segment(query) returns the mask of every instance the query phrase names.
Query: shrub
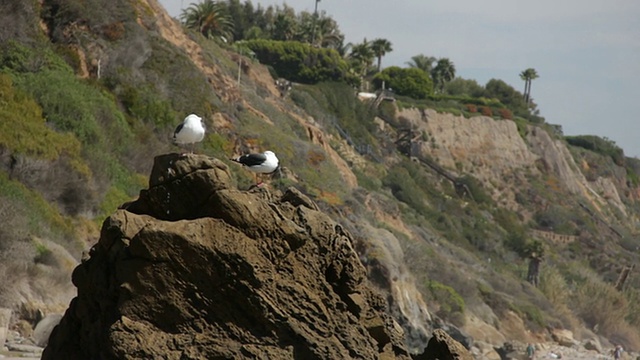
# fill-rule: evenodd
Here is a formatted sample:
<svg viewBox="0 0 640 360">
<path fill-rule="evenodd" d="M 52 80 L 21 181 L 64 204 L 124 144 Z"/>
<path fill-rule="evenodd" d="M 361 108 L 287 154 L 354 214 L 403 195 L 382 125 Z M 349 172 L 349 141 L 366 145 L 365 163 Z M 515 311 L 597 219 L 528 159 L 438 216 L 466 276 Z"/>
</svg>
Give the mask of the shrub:
<svg viewBox="0 0 640 360">
<path fill-rule="evenodd" d="M 447 319 L 454 314 L 459 313 L 464 313 L 465 307 L 464 299 L 451 287 L 434 280 L 429 280 L 427 284 L 427 289 L 431 298 L 438 303 L 439 307 L 438 315 L 446 319 Z"/>
<path fill-rule="evenodd" d="M 467 111 L 471 113 L 477 113 L 478 111 L 477 106 L 473 104 L 466 104 L 465 106 Z"/>
<path fill-rule="evenodd" d="M 590 327 L 598 326 L 600 332 L 606 336 L 616 331 L 619 325 L 623 323 L 627 314 L 628 301 L 623 294 L 615 290 L 612 286 L 594 278 L 588 278 L 586 281 L 579 285 L 573 295 L 572 301 L 572 305 L 576 312 L 586 323 Z"/>
<path fill-rule="evenodd" d="M 565 279 L 557 269 L 550 267 L 544 267 L 541 276 L 539 288 L 549 301 L 557 308 L 569 305 L 568 304 L 570 299 L 570 289 Z"/>
<path fill-rule="evenodd" d="M 506 119 L 510 120 L 513 119 L 513 115 L 511 111 L 510 110 L 505 108 L 500 108 L 502 109 L 498 109 L 499 114 L 502 119 Z"/>
<path fill-rule="evenodd" d="M 374 76 L 373 82 L 374 86 L 378 89 L 382 87 L 383 81 L 386 87 L 393 89 L 394 92 L 400 95 L 408 96 L 415 99 L 426 99 L 433 91 L 433 82 L 427 73 L 422 70 L 415 68 L 401 68 L 396 66 L 392 66 L 386 68 Z"/>
<path fill-rule="evenodd" d="M 356 80 L 348 71 L 348 64 L 335 50 L 331 49 L 313 47 L 309 44 L 293 41 L 281 41 L 258 39 L 245 41 L 241 44 L 250 49 L 261 63 L 272 66 L 279 76 L 292 81 L 308 84 L 313 84 L 324 81 L 343 81 L 351 84 Z"/>
<path fill-rule="evenodd" d="M 530 304 L 526 303 L 522 303 L 520 304 L 511 304 L 511 309 L 519 315 L 520 317 L 525 319 L 529 324 L 529 325 L 534 327 L 532 331 L 540 331 L 545 327 L 546 323 L 542 314 L 539 308 Z"/>
<path fill-rule="evenodd" d="M 574 221 L 579 214 L 574 213 L 571 209 L 555 204 L 549 206 L 534 213 L 533 219 L 541 229 L 546 230 L 553 231 L 560 234 L 572 235 L 576 235 L 578 230 Z"/>
<path fill-rule="evenodd" d="M 47 46 L 43 46 L 37 49 L 31 48 L 11 40 L 4 44 L 0 48 L 0 69 L 8 72 L 12 74 L 35 72 L 43 70 L 55 70 L 73 73 L 72 69 L 58 56 Z"/>
<path fill-rule="evenodd" d="M 582 135 L 580 136 L 567 136 L 565 138 L 570 145 L 581 147 L 609 157 L 619 166 L 625 166 L 625 159 L 623 150 L 617 146 L 615 142 L 605 137 L 602 138 L 594 135 Z"/>
<path fill-rule="evenodd" d="M 58 133 L 49 128 L 44 119 L 39 105 L 20 90 L 14 88 L 10 76 L 0 74 L 0 91 L 3 95 L 3 105 L 0 109 L 0 145 L 16 153 L 21 153 L 47 160 L 56 160 L 64 155 L 69 156 L 78 171 L 84 174 L 88 174 L 89 170 L 80 157 L 81 144 L 74 136 L 68 133 Z"/>
<path fill-rule="evenodd" d="M 470 191 L 473 198 L 476 203 L 481 204 L 489 204 L 493 202 L 492 198 L 485 191 L 481 184 L 476 178 L 471 175 L 467 174 L 463 176 L 456 179 L 458 183 L 464 185 Z"/>
<path fill-rule="evenodd" d="M 178 114 L 173 110 L 169 101 L 159 98 L 158 92 L 147 85 L 137 86 L 124 84 L 120 99 L 129 115 L 148 123 L 153 124 L 160 128 L 174 125 L 177 118 L 179 118 Z"/>
<path fill-rule="evenodd" d="M 415 210 L 420 213 L 427 213 L 428 209 L 422 199 L 426 199 L 426 195 L 421 189 L 408 171 L 402 164 L 392 167 L 383 180 L 383 184 L 389 188 L 394 196 L 399 200 L 405 203 Z"/>
<path fill-rule="evenodd" d="M 480 109 L 480 113 L 485 116 L 489 116 L 489 117 L 493 116 L 493 113 L 491 108 L 487 106 L 481 106 Z"/>
<path fill-rule="evenodd" d="M 469 104 L 479 106 L 485 106 L 499 108 L 504 108 L 505 106 L 500 100 L 495 98 L 477 97 L 473 97 L 465 95 L 452 95 L 434 94 L 429 96 L 429 99 L 438 102 L 444 102 L 448 101 L 453 103 L 462 104 Z"/>
</svg>

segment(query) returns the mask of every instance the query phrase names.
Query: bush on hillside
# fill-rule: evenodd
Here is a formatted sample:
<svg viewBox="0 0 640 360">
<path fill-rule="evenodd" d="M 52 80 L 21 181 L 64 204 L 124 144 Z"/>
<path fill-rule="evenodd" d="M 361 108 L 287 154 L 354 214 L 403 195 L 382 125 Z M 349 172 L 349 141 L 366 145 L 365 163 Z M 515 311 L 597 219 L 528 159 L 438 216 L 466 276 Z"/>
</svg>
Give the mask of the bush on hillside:
<svg viewBox="0 0 640 360">
<path fill-rule="evenodd" d="M 496 98 L 510 110 L 514 116 L 518 116 L 528 120 L 529 122 L 537 124 L 544 124 L 544 118 L 536 115 L 537 111 L 535 112 L 536 104 L 532 102 L 528 105 L 523 98 L 523 94 L 502 80 L 496 79 L 491 79 L 486 83 L 484 96 L 488 98 Z"/>
<path fill-rule="evenodd" d="M 280 41 L 259 39 L 245 41 L 241 44 L 250 49 L 261 63 L 273 67 L 279 76 L 295 82 L 307 84 L 314 84 L 325 81 L 339 81 L 354 84 L 358 81 L 349 71 L 349 66 L 341 56 L 334 49 L 318 48 L 314 47 L 309 44 L 293 41 Z"/>
<path fill-rule="evenodd" d="M 571 235 L 578 235 L 578 229 L 575 223 L 578 217 L 578 214 L 574 213 L 574 210 L 566 207 L 555 204 L 551 204 L 545 208 L 539 210 L 534 214 L 533 218 L 541 230 L 552 231 L 560 234 Z"/>
<path fill-rule="evenodd" d="M 565 138 L 570 145 L 581 147 L 595 152 L 605 156 L 611 157 L 615 164 L 621 166 L 625 166 L 625 159 L 623 150 L 617 146 L 615 142 L 605 137 L 601 137 L 592 135 L 582 135 L 578 136 L 566 136 Z"/>
<path fill-rule="evenodd" d="M 381 88 L 384 81 L 386 89 L 392 89 L 396 94 L 410 97 L 416 99 L 425 99 L 433 93 L 433 82 L 427 73 L 422 70 L 415 68 L 402 68 L 395 66 L 391 66 L 376 74 L 372 82 L 377 90 Z"/>
<path fill-rule="evenodd" d="M 628 303 L 623 294 L 617 291 L 609 284 L 607 284 L 595 278 L 589 278 L 582 283 L 577 285 L 577 291 L 573 292 L 572 300 L 573 308 L 576 312 L 585 322 L 590 327 L 598 326 L 601 333 L 606 336 L 611 334 L 618 329 L 619 326 L 624 323 L 628 308 Z"/>
<path fill-rule="evenodd" d="M 403 202 L 419 213 L 428 213 L 428 209 L 423 199 L 427 199 L 426 195 L 412 177 L 408 170 L 401 164 L 399 164 L 390 169 L 388 174 L 383 180 L 383 184 L 390 189 L 392 193 L 398 200 Z"/>
<path fill-rule="evenodd" d="M 73 73 L 73 70 L 47 46 L 39 47 L 41 48 L 29 47 L 12 40 L 0 46 L 0 70 L 14 75 L 24 73 L 38 72 L 44 70 L 55 70 L 64 72 Z"/>
<path fill-rule="evenodd" d="M 3 96 L 3 105 L 0 109 L 0 145 L 14 153 L 23 154 L 47 160 L 56 160 L 64 155 L 69 156 L 80 172 L 88 174 L 88 168 L 82 164 L 80 157 L 81 144 L 75 137 L 68 133 L 59 133 L 52 130 L 46 123 L 39 105 L 24 93 L 14 88 L 12 80 L 9 76 L 0 73 L 0 92 Z"/>
<path fill-rule="evenodd" d="M 460 314 L 464 314 L 465 308 L 465 304 L 464 300 L 456 290 L 451 287 L 434 280 L 429 280 L 426 287 L 429 293 L 429 297 L 439 305 L 439 310 L 437 311 L 437 315 L 445 319 L 451 320 L 453 318 L 465 318 Z M 460 326 L 464 324 L 456 324 Z"/>
<path fill-rule="evenodd" d="M 437 102 L 450 101 L 457 103 L 464 104 L 471 104 L 475 105 L 479 107 L 500 108 L 504 108 L 505 106 L 499 99 L 495 98 L 488 98 L 480 96 L 481 97 L 460 96 L 446 95 L 439 94 L 435 95 L 430 95 L 429 99 Z"/>
<path fill-rule="evenodd" d="M 465 173 L 465 175 L 456 179 L 458 183 L 462 184 L 470 191 L 473 198 L 476 203 L 481 204 L 492 204 L 493 200 L 490 195 L 486 193 L 480 181 L 471 175 Z"/>
</svg>

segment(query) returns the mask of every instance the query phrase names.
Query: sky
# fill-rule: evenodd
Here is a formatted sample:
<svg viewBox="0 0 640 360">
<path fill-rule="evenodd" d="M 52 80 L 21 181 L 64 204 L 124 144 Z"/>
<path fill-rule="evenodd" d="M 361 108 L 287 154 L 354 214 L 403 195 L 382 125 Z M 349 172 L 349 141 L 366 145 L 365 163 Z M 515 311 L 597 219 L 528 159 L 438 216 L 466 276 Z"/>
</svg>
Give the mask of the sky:
<svg viewBox="0 0 640 360">
<path fill-rule="evenodd" d="M 392 43 L 393 50 L 382 59 L 382 66 L 397 66 L 406 67 L 412 56 L 422 54 L 439 58 L 449 58 L 456 66 L 456 75 L 466 79 L 473 79 L 483 86 L 491 79 L 501 79 L 520 91 L 524 92 L 524 83 L 518 75 L 525 69 L 534 68 L 540 76 L 532 82 L 531 95 L 547 123 L 561 125 L 565 135 L 595 135 L 613 140 L 630 157 L 640 157 L 640 0 L 634 0 L 396 0 L 318 0 L 317 9 L 336 20 L 347 42 L 360 43 L 365 39 L 385 38 Z M 252 4 L 263 6 L 287 4 L 298 11 L 313 12 L 317 0 L 252 0 Z M 182 10 L 198 0 L 159 0 L 170 15 L 178 17 Z"/>
</svg>

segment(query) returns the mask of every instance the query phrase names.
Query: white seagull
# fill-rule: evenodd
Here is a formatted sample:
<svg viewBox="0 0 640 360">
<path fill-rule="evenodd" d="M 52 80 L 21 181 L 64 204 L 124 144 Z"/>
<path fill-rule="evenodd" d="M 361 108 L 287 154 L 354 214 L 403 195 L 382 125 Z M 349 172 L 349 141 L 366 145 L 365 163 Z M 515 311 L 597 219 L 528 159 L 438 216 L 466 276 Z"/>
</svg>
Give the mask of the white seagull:
<svg viewBox="0 0 640 360">
<path fill-rule="evenodd" d="M 279 167 L 279 161 L 275 154 L 271 151 L 266 151 L 263 153 L 255 153 L 247 154 L 231 159 L 233 161 L 241 164 L 245 167 L 252 172 L 256 174 L 256 185 L 259 186 L 263 183 L 261 178 L 259 183 L 257 181 L 257 174 L 271 174 L 275 172 Z"/>
<path fill-rule="evenodd" d="M 177 126 L 174 132 L 173 138 L 173 142 L 178 145 L 191 145 L 191 153 L 193 153 L 193 149 L 196 143 L 202 141 L 204 137 L 205 133 L 205 128 L 202 121 L 202 118 L 194 114 L 191 114 L 186 117 L 182 123 Z"/>
</svg>

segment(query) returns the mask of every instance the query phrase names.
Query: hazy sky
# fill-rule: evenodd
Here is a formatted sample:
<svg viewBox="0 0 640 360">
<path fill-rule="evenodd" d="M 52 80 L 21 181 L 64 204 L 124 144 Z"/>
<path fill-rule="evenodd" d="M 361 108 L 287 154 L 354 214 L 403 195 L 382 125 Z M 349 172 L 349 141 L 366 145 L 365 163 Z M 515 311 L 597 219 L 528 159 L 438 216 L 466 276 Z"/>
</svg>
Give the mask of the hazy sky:
<svg viewBox="0 0 640 360">
<path fill-rule="evenodd" d="M 386 38 L 393 44 L 393 51 L 382 59 L 383 67 L 393 65 L 405 67 L 412 56 L 422 53 L 429 56 L 449 58 L 456 66 L 458 76 L 475 80 L 482 85 L 492 78 L 502 79 L 523 93 L 525 83 L 518 77 L 521 71 L 532 66 L 541 77 L 533 81 L 531 95 L 548 123 L 561 125 L 566 135 L 590 134 L 609 138 L 623 148 L 627 156 L 640 158 L 640 0 L 431 0 L 319 0 L 318 11 L 324 11 L 337 21 L 348 42 L 358 43 L 365 39 Z M 313 12 L 316 0 L 253 0 L 253 4 L 262 6 L 287 4 L 297 10 Z M 160 0 L 171 16 L 179 16 L 181 9 L 198 0 Z"/>
</svg>

